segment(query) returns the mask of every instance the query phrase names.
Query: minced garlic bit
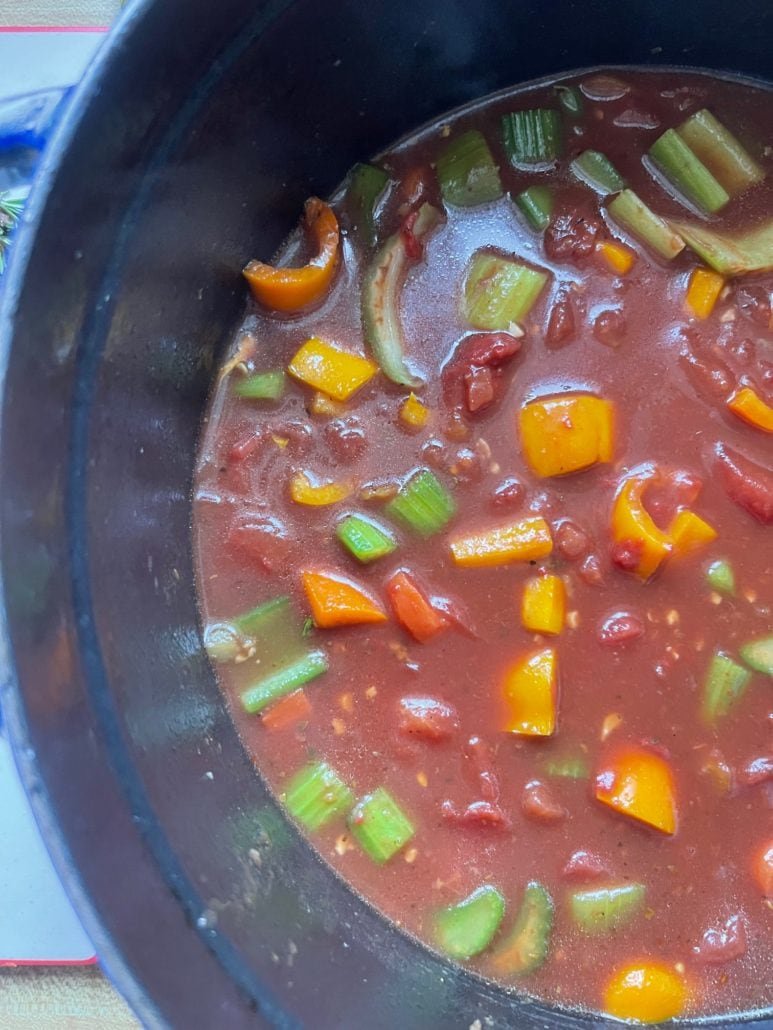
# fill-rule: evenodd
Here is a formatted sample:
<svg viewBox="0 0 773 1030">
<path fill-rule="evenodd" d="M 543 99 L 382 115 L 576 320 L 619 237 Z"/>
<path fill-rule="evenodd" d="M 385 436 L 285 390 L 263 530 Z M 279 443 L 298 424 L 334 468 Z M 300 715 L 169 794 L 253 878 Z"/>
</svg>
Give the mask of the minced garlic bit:
<svg viewBox="0 0 773 1030">
<path fill-rule="evenodd" d="M 580 624 L 580 615 L 578 610 L 571 610 L 566 613 L 566 624 L 571 629 L 576 629 Z"/>
<path fill-rule="evenodd" d="M 375 685 L 370 685 L 365 691 L 365 697 L 369 700 L 373 700 L 377 695 L 378 691 Z"/>
<path fill-rule="evenodd" d="M 332 727 L 336 735 L 343 735 L 346 731 L 346 724 L 342 719 L 338 718 L 332 718 L 331 723 Z"/>
<path fill-rule="evenodd" d="M 711 604 L 716 606 L 722 604 L 722 596 L 718 593 L 712 591 L 709 596 L 709 600 Z"/>
<path fill-rule="evenodd" d="M 354 700 L 351 692 L 345 692 L 340 695 L 338 699 L 339 705 L 344 712 L 351 714 L 354 710 Z"/>
<path fill-rule="evenodd" d="M 757 601 L 758 597 L 757 591 L 751 588 L 745 588 L 742 592 L 745 599 L 751 604 L 753 604 Z"/>
<path fill-rule="evenodd" d="M 684 963 L 678 960 L 674 965 L 675 971 L 681 975 L 684 975 L 686 968 Z"/>
<path fill-rule="evenodd" d="M 680 619 L 679 612 L 675 609 L 671 609 L 666 613 L 665 620 L 668 626 L 673 626 L 679 623 Z"/>
<path fill-rule="evenodd" d="M 609 736 L 615 730 L 622 724 L 623 718 L 621 714 L 614 712 L 615 713 L 609 713 L 603 720 L 599 738 L 604 742 Z"/>
<path fill-rule="evenodd" d="M 426 788 L 428 785 L 428 779 L 424 771 L 419 771 L 416 775 L 416 779 L 420 786 Z"/>
<path fill-rule="evenodd" d="M 348 835 L 344 833 L 337 837 L 334 846 L 334 850 L 339 856 L 343 856 L 347 852 L 353 850 L 354 846 L 351 841 Z"/>
<path fill-rule="evenodd" d="M 404 854 L 404 859 L 406 863 L 410 864 L 414 863 L 417 857 L 418 853 L 417 849 L 414 847 L 410 847 Z"/>
</svg>

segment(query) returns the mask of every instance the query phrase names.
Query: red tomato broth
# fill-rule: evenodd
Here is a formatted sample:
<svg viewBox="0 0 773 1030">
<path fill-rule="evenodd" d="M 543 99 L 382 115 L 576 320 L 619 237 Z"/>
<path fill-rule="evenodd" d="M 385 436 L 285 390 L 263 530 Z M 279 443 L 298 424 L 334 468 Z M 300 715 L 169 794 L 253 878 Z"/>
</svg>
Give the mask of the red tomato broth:
<svg viewBox="0 0 773 1030">
<path fill-rule="evenodd" d="M 635 250 L 635 265 L 620 277 L 593 256 L 577 263 L 547 260 L 541 235 L 529 230 L 508 197 L 476 207 L 443 207 L 431 166 L 448 133 L 479 127 L 491 146 L 504 188 L 514 194 L 542 178 L 556 187 L 556 204 L 579 204 L 598 215 L 599 198 L 567 173 L 568 160 L 586 148 L 602 150 L 645 202 L 661 215 L 696 221 L 642 166 L 641 156 L 660 133 L 705 106 L 745 142 L 770 138 L 770 95 L 761 89 L 687 73 L 624 71 L 629 92 L 619 100 L 586 103 L 556 174 L 514 171 L 501 148 L 500 115 L 514 109 L 556 105 L 552 85 L 495 96 L 420 131 L 378 160 L 395 182 L 419 180 L 447 220 L 425 241 L 423 261 L 409 266 L 400 304 L 409 358 L 427 383 L 418 393 L 431 415 L 419 430 L 402 424 L 398 409 L 409 392 L 377 374 L 346 403 L 342 415 L 308 415 L 311 391 L 291 380 L 278 403 L 235 398 L 225 377 L 216 387 L 203 437 L 198 471 L 194 529 L 204 621 L 226 620 L 278 594 L 290 594 L 302 618 L 309 611 L 299 577 L 304 568 L 344 575 L 379 600 L 391 617 L 387 623 L 311 631 L 309 645 L 327 652 L 330 671 L 304 688 L 312 710 L 307 721 L 270 731 L 241 709 L 239 696 L 258 676 L 254 661 L 216 665 L 235 723 L 260 772 L 276 790 L 311 758 L 324 758 L 359 797 L 384 785 L 417 830 L 411 842 L 383 866 L 359 849 L 340 818 L 311 835 L 315 846 L 348 882 L 395 922 L 432 944 L 434 914 L 486 883 L 505 895 L 508 912 L 492 947 L 469 962 L 487 976 L 492 952 L 511 927 L 526 883 L 537 879 L 554 897 L 555 919 L 547 962 L 535 972 L 506 982 L 548 1000 L 597 1009 L 614 968 L 647 955 L 686 967 L 690 1014 L 717 1013 L 771 1005 L 772 912 L 752 874 L 754 855 L 771 836 L 771 783 L 743 785 L 736 775 L 753 759 L 770 754 L 773 736 L 771 681 L 756 671 L 741 701 L 712 729 L 701 720 L 702 683 L 715 648 L 734 656 L 746 641 L 770 634 L 773 573 L 772 531 L 731 501 L 714 469 L 712 445 L 721 442 L 770 468 L 770 438 L 731 415 L 716 389 L 717 367 L 734 380 L 748 374 L 762 396 L 773 402 L 773 332 L 741 310 L 732 289 L 704 322 L 688 316 L 683 305 L 689 274 L 698 260 L 688 249 L 668 265 L 616 227 L 601 230 Z M 453 421 L 441 370 L 469 328 L 458 301 L 471 254 L 489 246 L 550 270 L 554 277 L 522 324 L 521 347 L 497 372 L 496 399 L 489 408 Z M 718 530 L 718 540 L 687 556 L 668 559 L 648 583 L 613 566 L 609 519 L 620 477 L 642 463 L 699 478 L 703 488 L 688 506 Z M 526 401 L 567 390 L 588 391 L 615 403 L 614 460 L 561 478 L 538 479 L 524 462 L 517 431 L 517 414 Z M 317 309 L 290 320 L 252 309 L 243 330 L 257 339 L 255 370 L 284 367 L 307 337 L 317 336 L 364 355 L 359 298 L 362 269 L 372 255 L 354 230 L 343 234 L 341 266 L 329 297 Z M 456 500 L 457 512 L 445 530 L 425 540 L 386 517 L 383 505 L 352 496 L 328 507 L 302 507 L 289 500 L 289 479 L 298 470 L 353 484 L 403 477 L 416 467 L 432 467 Z M 615 747 L 644 744 L 668 760 L 675 775 L 678 829 L 673 838 L 636 822 L 593 799 L 594 772 Z M 516 658 L 545 646 L 557 648 L 559 668 L 558 731 L 549 739 L 503 734 L 502 677 Z M 579 884 L 561 873 L 574 852 L 591 851 L 612 871 L 586 885 L 641 882 L 647 889 L 644 911 L 609 935 L 584 936 L 573 926 L 566 895 Z M 554 550 L 547 558 L 489 568 L 459 568 L 449 559 L 448 539 L 539 513 L 553 526 Z M 459 620 L 420 644 L 392 617 L 385 586 L 398 569 L 411 571 L 428 595 L 459 603 Z M 567 588 L 567 626 L 555 637 L 534 636 L 520 626 L 521 596 L 525 580 L 542 570 L 563 575 Z M 348 512 L 363 513 L 396 532 L 397 550 L 365 566 L 350 556 L 335 537 L 336 523 Z M 453 707 L 450 731 L 434 741 L 400 729 L 402 698 L 431 698 Z M 756 148 L 768 179 L 728 204 L 717 220 L 724 229 L 754 225 L 772 211 L 771 161 Z M 694 953 L 706 934 L 739 914 L 745 926 L 746 954 L 709 965 Z M 589 537 L 602 582 L 581 575 L 585 553 L 567 559 L 555 544 L 562 519 L 570 519 Z M 550 311 L 563 288 L 573 300 L 576 332 L 558 347 L 545 340 Z M 566 817 L 534 819 L 523 808 L 524 788 L 537 779 Z M 735 570 L 737 597 L 722 597 L 705 582 L 706 566 L 721 557 Z M 547 775 L 544 763 L 571 753 L 587 759 L 591 778 L 577 781 Z M 639 629 L 615 647 L 601 627 L 615 613 L 632 616 Z M 612 347 L 592 327 L 604 311 L 620 309 L 625 327 Z M 715 748 L 735 774 L 727 795 L 702 768 Z M 469 823 L 443 816 L 443 804 L 459 816 L 482 800 L 496 807 L 504 818 Z M 385 202 L 377 233 L 382 241 L 400 225 L 398 186 Z M 495 489 L 513 476 L 525 487 L 510 509 L 494 502 Z M 669 522 L 669 484 L 652 493 L 655 523 Z M 656 130 L 614 125 L 630 109 L 661 123 Z M 771 273 L 739 278 L 737 286 L 773 287 Z M 243 525 L 270 527 L 245 548 Z M 622 720 L 602 742 L 602 725 L 615 712 Z M 346 201 L 339 192 L 332 205 L 346 224 Z M 678 355 L 687 346 L 694 359 L 689 369 Z"/>
</svg>

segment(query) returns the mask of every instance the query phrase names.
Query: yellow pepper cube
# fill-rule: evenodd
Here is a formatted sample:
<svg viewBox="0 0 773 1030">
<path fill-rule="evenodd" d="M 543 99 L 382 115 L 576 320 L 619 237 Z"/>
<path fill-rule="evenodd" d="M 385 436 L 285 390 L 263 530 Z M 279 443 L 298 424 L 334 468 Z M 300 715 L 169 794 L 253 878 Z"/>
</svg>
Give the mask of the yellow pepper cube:
<svg viewBox="0 0 773 1030">
<path fill-rule="evenodd" d="M 528 736 L 550 736 L 555 732 L 558 686 L 557 653 L 550 647 L 530 653 L 519 659 L 507 669 L 503 685 L 503 694 L 506 712 L 503 728 L 505 732 Z"/>
<path fill-rule="evenodd" d="M 401 404 L 399 415 L 402 422 L 412 428 L 420 428 L 424 427 L 428 420 L 430 411 L 416 395 L 412 392 Z"/>
<path fill-rule="evenodd" d="M 521 609 L 521 618 L 524 628 L 531 632 L 557 635 L 562 631 L 565 617 L 566 597 L 566 589 L 563 579 L 556 575 L 544 575 L 530 578 L 524 586 Z"/>
<path fill-rule="evenodd" d="M 609 807 L 637 821 L 651 826 L 668 835 L 675 834 L 677 823 L 676 799 L 673 775 L 669 763 L 658 754 L 638 746 L 625 746 L 603 761 L 597 773 L 595 783 L 595 795 L 598 800 Z"/>
<path fill-rule="evenodd" d="M 714 527 L 690 510 L 685 509 L 677 513 L 668 527 L 668 534 L 671 538 L 674 556 L 682 556 L 690 553 L 712 542 L 717 538 L 718 534 Z"/>
<path fill-rule="evenodd" d="M 521 444 L 524 456 L 531 469 L 540 477 L 560 476 L 586 469 L 600 462 L 612 461 L 614 446 L 614 407 L 611 402 L 587 393 L 548 396 L 528 403 L 521 410 L 519 416 Z"/>
<path fill-rule="evenodd" d="M 552 550 L 552 535 L 548 524 L 542 517 L 533 517 L 481 532 L 457 537 L 450 541 L 451 554 L 455 564 L 464 567 L 478 567 L 495 566 L 517 561 L 531 561 L 548 555 Z"/>
<path fill-rule="evenodd" d="M 742 387 L 732 394 L 727 403 L 729 408 L 735 415 L 756 428 L 769 433 L 773 433 L 773 407 L 769 406 L 751 387 Z"/>
<path fill-rule="evenodd" d="M 326 394 L 320 391 L 315 391 L 309 403 L 309 413 L 316 416 L 332 418 L 338 417 L 344 414 L 347 409 L 344 404 L 333 399 Z"/>
<path fill-rule="evenodd" d="M 605 987 L 603 1000 L 605 1012 L 617 1019 L 647 1024 L 660 1023 L 678 1017 L 684 1010 L 688 994 L 684 976 L 673 967 L 659 960 L 645 959 L 626 964 L 615 971 Z"/>
<path fill-rule="evenodd" d="M 670 536 L 659 529 L 643 505 L 643 493 L 653 476 L 650 472 L 625 478 L 618 490 L 612 509 L 611 530 L 615 543 L 629 547 L 636 559 L 635 567 L 630 569 L 643 579 L 647 580 L 674 549 Z"/>
<path fill-rule="evenodd" d="M 338 401 L 345 401 L 373 377 L 378 370 L 378 366 L 368 359 L 345 351 L 320 338 L 312 337 L 303 344 L 293 357 L 288 367 L 288 372 L 298 380 L 324 393 Z"/>
<path fill-rule="evenodd" d="M 596 246 L 596 251 L 612 271 L 619 275 L 626 275 L 631 269 L 635 262 L 635 254 L 627 247 L 622 244 L 608 240 L 599 242 Z"/>
<path fill-rule="evenodd" d="M 300 471 L 295 474 L 290 481 L 290 495 L 293 502 L 302 505 L 316 507 L 327 506 L 339 502 L 347 497 L 352 491 L 352 484 L 348 482 L 330 482 L 320 483 L 314 482 L 307 473 Z"/>
<path fill-rule="evenodd" d="M 689 311 L 701 320 L 706 319 L 711 313 L 725 285 L 725 279 L 716 272 L 702 267 L 696 267 L 690 277 L 686 298 L 686 304 Z"/>
</svg>

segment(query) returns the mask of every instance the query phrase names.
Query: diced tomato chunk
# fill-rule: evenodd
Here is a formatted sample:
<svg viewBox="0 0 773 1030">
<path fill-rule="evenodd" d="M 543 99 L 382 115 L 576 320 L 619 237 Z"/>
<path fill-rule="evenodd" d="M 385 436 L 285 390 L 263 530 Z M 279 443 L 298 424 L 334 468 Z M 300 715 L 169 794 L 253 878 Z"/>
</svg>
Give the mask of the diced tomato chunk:
<svg viewBox="0 0 773 1030">
<path fill-rule="evenodd" d="M 410 696 L 401 699 L 399 705 L 400 716 L 399 731 L 404 734 L 430 741 L 439 741 L 450 738 L 458 728 L 459 722 L 456 710 L 453 706 L 435 698 L 422 696 Z"/>
</svg>

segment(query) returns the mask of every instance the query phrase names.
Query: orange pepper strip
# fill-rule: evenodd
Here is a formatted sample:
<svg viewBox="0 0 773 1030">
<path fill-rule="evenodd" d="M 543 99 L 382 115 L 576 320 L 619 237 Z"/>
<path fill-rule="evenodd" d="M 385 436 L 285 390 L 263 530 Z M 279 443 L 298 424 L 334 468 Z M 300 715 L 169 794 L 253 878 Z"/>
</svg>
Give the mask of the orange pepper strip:
<svg viewBox="0 0 773 1030">
<path fill-rule="evenodd" d="M 391 606 L 398 621 L 416 640 L 423 643 L 430 639 L 448 625 L 446 617 L 434 608 L 423 592 L 410 575 L 403 571 L 399 571 L 387 583 L 386 590 Z"/>
<path fill-rule="evenodd" d="M 330 206 L 317 198 L 313 197 L 306 201 L 304 212 L 304 226 L 316 249 L 316 254 L 305 266 L 298 268 L 279 268 L 254 260 L 249 262 L 243 271 L 255 298 L 268 309 L 285 312 L 295 312 L 321 299 L 330 286 L 336 268 L 339 250 L 340 237 L 338 221 Z"/>
<path fill-rule="evenodd" d="M 725 279 L 718 273 L 702 267 L 696 267 L 691 274 L 686 297 L 686 303 L 691 312 L 699 319 L 706 319 L 711 313 L 725 285 Z"/>
<path fill-rule="evenodd" d="M 674 556 L 683 556 L 712 542 L 717 538 L 718 534 L 714 527 L 690 510 L 684 509 L 675 515 L 668 528 L 667 533 L 672 542 Z"/>
<path fill-rule="evenodd" d="M 551 736 L 555 731 L 558 687 L 557 656 L 555 649 L 549 647 L 528 654 L 515 662 L 507 670 L 503 686 L 503 694 L 507 710 L 507 714 L 503 728 L 506 732 L 528 736 Z"/>
<path fill-rule="evenodd" d="M 364 623 L 378 623 L 386 620 L 387 616 L 380 603 L 361 588 L 341 577 L 316 572 L 306 571 L 302 573 L 302 580 L 315 624 L 322 629 Z"/>
<path fill-rule="evenodd" d="M 751 387 L 742 387 L 733 393 L 727 402 L 728 408 L 737 416 L 749 424 L 765 432 L 773 433 L 773 407 L 769 406 Z"/>
<path fill-rule="evenodd" d="M 602 803 L 619 812 L 670 835 L 676 831 L 677 821 L 675 787 L 671 768 L 664 758 L 653 752 L 637 746 L 629 746 L 621 749 L 603 761 L 595 779 L 595 796 Z"/>
<path fill-rule="evenodd" d="M 310 717 L 312 711 L 312 707 L 303 689 L 301 688 L 282 698 L 268 708 L 261 716 L 261 723 L 268 729 L 275 731 L 284 729 Z"/>
<path fill-rule="evenodd" d="M 675 968 L 662 961 L 647 958 L 621 966 L 613 973 L 604 990 L 603 1005 L 605 1012 L 621 1020 L 630 1020 L 642 1023 L 659 1023 L 679 1016 L 684 1009 L 687 999 L 687 986 L 683 976 L 678 973 Z"/>
<path fill-rule="evenodd" d="M 668 535 L 658 528 L 643 505 L 643 493 L 652 476 L 652 472 L 640 475 L 633 475 L 625 479 L 618 490 L 613 506 L 611 518 L 611 527 L 613 538 L 616 543 L 633 545 L 639 550 L 639 561 L 634 571 L 643 579 L 648 579 L 671 552 L 673 545 Z"/>
<path fill-rule="evenodd" d="M 551 554 L 553 544 L 550 526 L 542 517 L 535 517 L 485 531 L 454 538 L 450 542 L 450 550 L 455 564 L 464 567 L 477 567 L 494 566 L 516 561 L 530 561 Z"/>
</svg>

